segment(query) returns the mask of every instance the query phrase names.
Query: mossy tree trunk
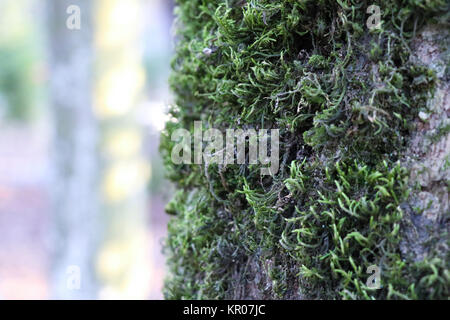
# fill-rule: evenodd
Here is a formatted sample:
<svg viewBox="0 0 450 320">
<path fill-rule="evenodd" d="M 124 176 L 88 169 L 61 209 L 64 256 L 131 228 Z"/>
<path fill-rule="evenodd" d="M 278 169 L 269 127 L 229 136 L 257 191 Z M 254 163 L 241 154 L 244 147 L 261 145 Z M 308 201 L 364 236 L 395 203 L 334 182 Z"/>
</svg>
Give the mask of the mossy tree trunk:
<svg viewBox="0 0 450 320">
<path fill-rule="evenodd" d="M 166 247 L 171 273 L 166 283 L 165 292 L 167 298 L 300 299 L 308 298 L 381 299 L 446 299 L 449 295 L 449 210 L 448 199 L 449 177 L 449 47 L 448 2 L 444 1 L 304 1 L 178 0 L 178 42 L 171 83 L 177 99 L 171 113 L 176 120 L 168 123 L 160 144 L 169 176 L 176 184 L 179 190 L 166 209 L 172 215 Z M 280 170 L 273 176 L 260 176 L 259 165 L 174 164 L 170 156 L 176 143 L 171 136 L 176 129 L 183 128 L 194 132 L 194 120 L 203 121 L 205 128 L 280 129 Z M 381 288 L 370 288 L 367 271 L 372 264 L 380 269 Z M 368 7 L 374 4 L 379 6 L 381 26 L 370 29 Z"/>
</svg>

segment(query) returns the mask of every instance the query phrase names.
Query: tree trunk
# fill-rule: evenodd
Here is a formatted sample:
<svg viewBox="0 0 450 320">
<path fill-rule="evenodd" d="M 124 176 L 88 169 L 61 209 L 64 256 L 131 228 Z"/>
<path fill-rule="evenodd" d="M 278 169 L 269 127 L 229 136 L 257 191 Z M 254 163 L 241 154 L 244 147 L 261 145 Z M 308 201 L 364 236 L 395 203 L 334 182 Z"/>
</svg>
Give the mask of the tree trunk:
<svg viewBox="0 0 450 320">
<path fill-rule="evenodd" d="M 205 5 L 203 1 L 180 1 L 178 5 L 178 41 L 171 82 L 176 102 L 170 113 L 177 121 L 170 121 L 162 135 L 161 146 L 169 177 L 179 190 L 165 210 L 173 216 L 166 245 L 171 273 L 165 288 L 166 297 L 172 299 L 228 298 L 233 299 L 447 299 L 449 295 L 449 207 L 448 203 L 449 159 L 449 59 L 448 2 L 378 1 L 375 6 L 369 1 L 258 1 L 218 0 Z M 181 131 L 195 137 L 194 121 L 202 121 L 203 128 L 217 128 L 223 133 L 228 129 L 279 130 L 279 170 L 272 176 L 259 175 L 262 163 L 227 164 L 222 162 L 186 161 L 202 144 L 180 162 L 173 162 L 191 143 L 178 141 Z"/>
<path fill-rule="evenodd" d="M 92 47 L 92 1 L 86 0 L 76 1 L 76 5 L 80 7 L 81 19 L 80 29 L 69 29 L 66 23 L 73 11 L 67 14 L 67 9 L 74 3 L 69 0 L 48 1 L 49 38 L 51 49 L 51 81 L 50 93 L 54 128 L 53 141 L 53 179 L 52 183 L 54 231 L 52 237 L 53 248 L 51 273 L 51 298 L 64 299 L 79 299 L 96 298 L 97 288 L 94 272 L 94 257 L 99 237 L 98 220 L 99 216 L 98 187 L 98 178 L 99 168 L 97 150 L 98 127 L 92 109 L 93 52 Z"/>
</svg>

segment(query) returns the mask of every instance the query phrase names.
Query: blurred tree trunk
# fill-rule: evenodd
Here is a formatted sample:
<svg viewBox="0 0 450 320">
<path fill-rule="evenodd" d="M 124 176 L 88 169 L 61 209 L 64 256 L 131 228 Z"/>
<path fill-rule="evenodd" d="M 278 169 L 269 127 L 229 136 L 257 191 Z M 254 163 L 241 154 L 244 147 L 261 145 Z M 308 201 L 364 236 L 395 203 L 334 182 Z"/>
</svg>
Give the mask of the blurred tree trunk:
<svg viewBox="0 0 450 320">
<path fill-rule="evenodd" d="M 50 97 L 54 129 L 52 150 L 53 170 L 52 192 L 53 198 L 52 237 L 51 298 L 64 299 L 96 298 L 97 290 L 94 272 L 94 257 L 99 236 L 97 221 L 99 208 L 98 197 L 98 173 L 97 136 L 98 126 L 92 110 L 93 31 L 91 19 L 93 1 L 87 0 L 72 1 L 66 0 L 49 0 L 48 5 L 48 19 L 49 29 L 51 82 Z M 81 28 L 70 30 L 65 23 L 71 14 L 66 11 L 74 4 L 80 8 L 81 18 Z M 77 287 L 78 269 L 80 273 L 80 288 Z"/>
</svg>

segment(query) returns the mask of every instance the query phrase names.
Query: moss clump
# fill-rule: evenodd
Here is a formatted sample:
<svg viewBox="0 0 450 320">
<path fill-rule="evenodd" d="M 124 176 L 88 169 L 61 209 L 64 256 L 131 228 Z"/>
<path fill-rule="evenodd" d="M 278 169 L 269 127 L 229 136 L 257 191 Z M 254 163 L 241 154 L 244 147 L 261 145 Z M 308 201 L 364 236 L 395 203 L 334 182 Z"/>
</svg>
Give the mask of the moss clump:
<svg viewBox="0 0 450 320">
<path fill-rule="evenodd" d="M 175 215 L 170 224 L 166 248 L 171 274 L 166 282 L 165 293 L 167 298 L 338 298 L 361 299 L 388 298 L 448 298 L 448 259 L 438 252 L 420 263 L 401 252 L 399 246 L 403 215 L 402 204 L 408 197 L 407 170 L 399 164 L 415 119 L 432 94 L 436 84 L 436 75 L 431 69 L 412 61 L 409 43 L 424 24 L 442 22 L 449 5 L 444 1 L 377 1 L 382 13 L 380 29 L 368 30 L 366 9 L 372 2 L 342 0 L 298 1 L 178 0 L 178 41 L 171 82 L 176 100 L 170 112 L 175 121 L 168 123 L 162 137 L 161 148 L 169 177 L 180 189 L 167 210 Z M 258 165 L 174 165 L 171 160 L 171 132 L 182 127 L 193 132 L 193 122 L 201 119 L 209 128 L 280 129 L 280 169 L 275 176 L 260 176 Z M 368 265 L 378 265 L 381 269 L 382 289 L 374 290 L 366 286 Z"/>
</svg>

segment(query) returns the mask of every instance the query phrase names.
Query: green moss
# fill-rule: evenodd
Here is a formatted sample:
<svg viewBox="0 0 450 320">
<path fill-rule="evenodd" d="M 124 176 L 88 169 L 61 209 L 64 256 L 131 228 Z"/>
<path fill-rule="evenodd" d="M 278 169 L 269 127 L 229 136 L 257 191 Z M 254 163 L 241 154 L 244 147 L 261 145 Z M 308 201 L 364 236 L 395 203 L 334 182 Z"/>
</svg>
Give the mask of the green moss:
<svg viewBox="0 0 450 320">
<path fill-rule="evenodd" d="M 368 1 L 303 1 L 179 0 L 177 10 L 178 43 L 172 67 L 171 87 L 175 94 L 175 103 L 170 112 L 175 121 L 169 122 L 162 136 L 161 147 L 169 177 L 180 190 L 167 208 L 175 216 L 170 223 L 166 248 L 171 272 L 164 291 L 167 298 L 234 298 L 238 287 L 257 286 L 265 298 L 305 297 L 320 298 L 375 299 L 448 298 L 448 261 L 436 254 L 420 264 L 399 250 L 403 211 L 400 206 L 408 198 L 407 171 L 398 164 L 419 109 L 424 106 L 435 88 L 436 77 L 430 69 L 412 62 L 409 42 L 426 22 L 441 21 L 448 5 L 445 1 L 379 1 L 383 23 L 380 29 L 369 31 L 366 27 Z M 194 120 L 202 120 L 205 126 L 224 130 L 230 128 L 276 128 L 280 130 L 280 171 L 273 177 L 261 177 L 258 165 L 205 166 L 201 165 L 174 165 L 170 158 L 172 148 L 171 133 L 179 127 L 193 131 Z M 382 289 L 374 290 L 366 287 L 367 267 L 373 264 L 381 268 Z M 256 270 L 270 278 L 270 286 L 262 285 L 253 279 Z"/>
<path fill-rule="evenodd" d="M 407 198 L 406 173 L 398 164 L 390 170 L 385 162 L 382 167 L 374 169 L 355 163 L 351 165 L 339 163 L 333 165 L 312 174 L 313 177 L 305 188 L 310 191 L 305 194 L 298 189 L 294 191 L 302 195 L 297 203 L 293 217 L 286 219 L 287 225 L 282 235 L 281 245 L 303 266 L 299 275 L 315 285 L 313 292 L 321 292 L 320 297 L 336 298 L 340 296 L 346 298 L 362 297 L 367 298 L 385 297 L 388 293 L 387 283 L 395 285 L 399 280 L 409 275 L 400 273 L 395 264 L 399 259 L 396 249 L 399 243 L 399 231 L 402 212 L 399 206 L 401 200 Z M 378 265 L 383 271 L 384 287 L 380 290 L 372 290 L 366 287 L 367 276 L 366 271 L 370 265 Z M 298 172 L 301 168 L 294 162 L 290 169 Z M 405 284 L 402 289 L 408 289 Z"/>
</svg>

